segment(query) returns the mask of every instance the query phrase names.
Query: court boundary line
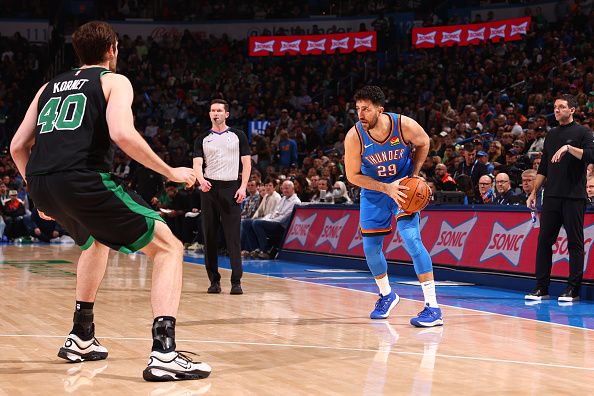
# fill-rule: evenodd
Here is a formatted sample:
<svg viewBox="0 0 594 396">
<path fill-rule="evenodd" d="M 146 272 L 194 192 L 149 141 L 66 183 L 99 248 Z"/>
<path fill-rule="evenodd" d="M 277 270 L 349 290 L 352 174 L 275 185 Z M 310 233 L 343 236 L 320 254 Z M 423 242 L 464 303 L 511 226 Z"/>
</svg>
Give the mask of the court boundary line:
<svg viewBox="0 0 594 396">
<path fill-rule="evenodd" d="M 426 352 L 396 351 L 388 351 L 380 349 L 315 345 L 293 344 L 268 343 L 235 341 L 205 340 L 177 339 L 176 342 L 182 342 L 208 344 L 248 345 L 254 346 L 311 349 L 320 349 L 341 351 L 362 352 L 387 352 L 391 354 L 401 355 L 424 356 Z M 435 357 L 447 359 L 455 359 L 510 364 L 518 364 L 528 366 L 534 366 L 552 368 L 559 368 L 590 371 L 594 371 L 594 367 L 583 367 L 567 365 L 536 362 L 501 359 L 487 357 L 483 357 L 443 354 L 436 353 Z M 64 338 L 64 336 L 54 335 L 14 334 L 0 334 L 0 337 L 8 338 L 13 337 L 58 338 Z M 102 336 L 101 340 L 132 341 L 138 341 L 147 342 L 152 339 L 140 337 L 116 337 Z"/>
<path fill-rule="evenodd" d="M 513 318 L 546 324 L 556 325 L 572 329 L 586 330 L 594 333 L 594 329 L 587 328 L 552 322 L 543 321 L 541 320 L 510 315 L 493 312 L 484 311 L 476 309 L 463 307 L 459 307 L 447 304 L 440 304 L 438 305 L 443 306 L 476 312 L 487 313 L 494 315 L 502 316 L 508 318 Z M 332 285 L 330 285 L 291 278 L 287 278 L 262 274 L 247 271 L 243 271 L 255 275 L 263 276 L 269 278 L 283 279 L 289 281 L 311 284 L 328 287 L 368 294 L 377 294 L 377 293 L 361 290 Z M 204 266 L 204 263 L 186 261 L 186 258 L 197 259 L 184 254 L 184 262 L 193 265 L 199 265 Z M 420 301 L 414 299 L 401 297 L 402 300 L 421 302 Z M 231 271 L 230 269 L 218 267 L 227 271 Z M 204 260 L 203 255 L 200 259 Z M 273 261 L 272 259 L 267 261 Z"/>
</svg>

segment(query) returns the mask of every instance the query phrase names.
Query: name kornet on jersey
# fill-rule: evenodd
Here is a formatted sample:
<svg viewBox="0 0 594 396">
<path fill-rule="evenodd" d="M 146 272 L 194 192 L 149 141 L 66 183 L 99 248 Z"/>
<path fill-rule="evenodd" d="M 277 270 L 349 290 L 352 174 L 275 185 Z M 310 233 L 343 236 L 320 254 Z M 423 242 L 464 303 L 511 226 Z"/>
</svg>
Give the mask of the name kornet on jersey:
<svg viewBox="0 0 594 396">
<path fill-rule="evenodd" d="M 364 156 L 366 157 L 364 158 L 372 164 L 376 165 L 383 162 L 386 162 L 402 159 L 405 149 L 400 149 L 390 150 L 372 154 Z"/>
<path fill-rule="evenodd" d="M 53 83 L 53 93 L 57 93 L 65 91 L 74 90 L 78 90 L 82 88 L 89 80 L 87 79 L 74 79 L 76 80 L 72 80 L 66 81 Z"/>
</svg>

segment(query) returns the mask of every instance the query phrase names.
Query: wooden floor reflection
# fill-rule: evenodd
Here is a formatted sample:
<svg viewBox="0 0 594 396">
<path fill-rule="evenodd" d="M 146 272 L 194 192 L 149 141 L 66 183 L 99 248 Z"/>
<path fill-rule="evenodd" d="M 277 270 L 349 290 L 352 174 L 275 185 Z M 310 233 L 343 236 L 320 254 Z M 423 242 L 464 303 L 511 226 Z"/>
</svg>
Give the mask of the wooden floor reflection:
<svg viewBox="0 0 594 396">
<path fill-rule="evenodd" d="M 25 246 L 3 246 L 0 259 L 0 395 L 110 394 L 175 395 L 208 394 L 233 395 L 345 395 L 514 394 L 578 394 L 590 390 L 594 364 L 594 331 L 443 306 L 445 323 L 443 328 L 417 329 L 409 325 L 409 319 L 419 311 L 419 302 L 403 300 L 393 312 L 389 321 L 372 321 L 367 317 L 376 297 L 368 293 L 245 273 L 243 284 L 246 295 L 229 296 L 228 271 L 223 272 L 223 295 L 206 295 L 208 283 L 203 266 L 189 264 L 185 265 L 183 297 L 178 318 L 177 336 L 179 348 L 200 353 L 200 358 L 213 366 L 212 376 L 206 380 L 171 383 L 145 383 L 141 377 L 149 352 L 151 318 L 149 300 L 151 265 L 144 256 L 113 253 L 95 308 L 97 336 L 110 352 L 106 361 L 68 364 L 55 356 L 71 325 L 75 278 L 75 263 L 80 250 L 73 246 Z"/>
</svg>

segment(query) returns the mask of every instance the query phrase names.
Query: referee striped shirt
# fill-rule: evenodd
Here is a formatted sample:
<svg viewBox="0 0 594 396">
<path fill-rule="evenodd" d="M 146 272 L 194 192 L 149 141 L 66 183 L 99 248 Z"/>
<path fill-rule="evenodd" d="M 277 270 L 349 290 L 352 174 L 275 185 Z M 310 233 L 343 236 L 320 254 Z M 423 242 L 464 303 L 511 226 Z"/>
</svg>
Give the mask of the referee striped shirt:
<svg viewBox="0 0 594 396">
<path fill-rule="evenodd" d="M 221 132 L 217 132 L 210 130 L 205 134 L 196 139 L 194 147 L 194 157 L 199 157 L 203 158 L 204 164 L 204 177 L 211 180 L 226 181 L 238 180 L 241 169 L 241 156 L 251 155 L 251 150 L 246 135 L 240 130 L 229 128 L 225 131 Z"/>
</svg>

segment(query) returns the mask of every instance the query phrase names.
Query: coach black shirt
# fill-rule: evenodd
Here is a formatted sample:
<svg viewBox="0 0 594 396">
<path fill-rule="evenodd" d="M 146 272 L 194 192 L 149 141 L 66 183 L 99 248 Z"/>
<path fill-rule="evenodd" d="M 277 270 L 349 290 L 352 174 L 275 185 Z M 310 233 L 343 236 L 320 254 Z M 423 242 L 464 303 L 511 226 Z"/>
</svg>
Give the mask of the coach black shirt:
<svg viewBox="0 0 594 396">
<path fill-rule="evenodd" d="M 554 197 L 580 199 L 586 199 L 586 168 L 588 163 L 594 162 L 594 134 L 586 127 L 572 122 L 570 124 L 553 128 L 547 133 L 544 143 L 542 159 L 537 173 L 543 175 L 547 178 L 544 194 L 545 197 Z M 551 159 L 558 150 L 566 144 L 583 149 L 583 156 L 581 161 L 569 153 L 564 154 L 559 163 L 552 163 Z"/>
</svg>

